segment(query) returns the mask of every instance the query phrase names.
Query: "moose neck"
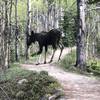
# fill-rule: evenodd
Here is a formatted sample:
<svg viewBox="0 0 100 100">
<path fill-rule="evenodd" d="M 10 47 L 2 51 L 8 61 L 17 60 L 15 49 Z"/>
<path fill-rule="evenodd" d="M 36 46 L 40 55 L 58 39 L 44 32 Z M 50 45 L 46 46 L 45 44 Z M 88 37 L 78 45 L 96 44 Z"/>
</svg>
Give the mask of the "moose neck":
<svg viewBox="0 0 100 100">
<path fill-rule="evenodd" d="M 34 35 L 35 39 L 35 41 L 39 42 L 40 38 L 40 34 L 39 33 L 35 33 Z"/>
</svg>

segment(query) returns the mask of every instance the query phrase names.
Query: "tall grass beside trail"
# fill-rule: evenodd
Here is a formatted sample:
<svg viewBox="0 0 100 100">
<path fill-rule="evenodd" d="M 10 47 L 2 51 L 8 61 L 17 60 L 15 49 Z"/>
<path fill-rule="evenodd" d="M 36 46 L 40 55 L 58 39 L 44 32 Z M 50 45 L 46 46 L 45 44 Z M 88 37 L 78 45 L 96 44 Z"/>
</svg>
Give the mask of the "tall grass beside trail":
<svg viewBox="0 0 100 100">
<path fill-rule="evenodd" d="M 75 50 L 71 50 L 73 51 L 71 52 L 64 57 L 59 63 L 59 66 L 64 69 L 64 70 L 73 72 L 81 74 L 91 75 L 100 76 L 100 59 L 95 59 L 94 61 L 93 57 L 91 61 L 90 58 L 87 62 L 86 71 L 83 71 L 76 67 L 74 67 L 74 66 L 76 62 L 76 51 Z"/>
<path fill-rule="evenodd" d="M 59 62 L 59 66 L 65 70 L 66 71 L 72 72 L 80 74 L 86 74 L 87 76 L 87 72 L 83 71 L 78 68 L 74 66 L 76 62 L 76 50 L 72 50 L 69 54 L 65 55 L 65 57 Z"/>
<path fill-rule="evenodd" d="M 63 58 L 59 63 L 59 65 L 63 68 L 67 70 L 71 70 L 75 67 L 72 67 L 75 65 L 76 57 L 76 52 L 77 51 L 73 50 Z"/>
</svg>

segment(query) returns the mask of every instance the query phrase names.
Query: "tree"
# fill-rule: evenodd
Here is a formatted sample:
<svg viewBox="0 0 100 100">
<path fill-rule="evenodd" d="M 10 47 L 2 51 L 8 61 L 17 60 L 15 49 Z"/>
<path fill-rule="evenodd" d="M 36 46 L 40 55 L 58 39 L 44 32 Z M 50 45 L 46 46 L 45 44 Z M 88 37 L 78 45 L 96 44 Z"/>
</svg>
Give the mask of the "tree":
<svg viewBox="0 0 100 100">
<path fill-rule="evenodd" d="M 27 46 L 28 36 L 30 32 L 31 24 L 30 26 L 31 22 L 31 0 L 27 0 L 27 18 L 26 29 L 26 33 L 25 31 L 26 35 L 26 52 L 25 50 L 26 57 L 26 61 L 28 58 L 28 47 Z"/>
<path fill-rule="evenodd" d="M 1 52 L 0 57 L 0 65 L 1 69 L 6 70 L 7 69 L 9 65 L 9 60 L 8 62 L 9 58 L 8 60 L 9 51 L 8 53 L 9 43 L 8 45 L 9 37 L 8 39 L 9 34 L 8 23 L 8 1 L 6 0 L 3 2 L 2 1 L 2 6 L 0 7 L 2 12 L 1 14 L 0 23 L 0 54 Z M 4 14 L 3 12 L 4 9 Z"/>
<path fill-rule="evenodd" d="M 63 20 L 60 22 L 62 22 L 61 25 L 63 29 L 64 35 L 63 40 L 63 44 L 66 46 L 74 46 L 75 45 L 76 37 L 76 22 L 77 16 L 76 12 L 77 14 L 76 9 L 76 4 L 74 1 L 70 6 L 69 4 L 69 8 L 67 5 L 68 9 L 67 7 L 66 10 L 64 12 Z"/>
<path fill-rule="evenodd" d="M 76 65 L 74 66 L 77 66 L 82 69 L 84 69 L 86 65 L 86 59 L 85 56 L 86 56 L 85 52 L 86 54 L 85 49 L 85 36 L 86 32 L 85 17 L 85 11 L 86 5 L 85 4 L 85 0 L 77 0 L 77 43 L 76 41 L 77 49 L 76 53 L 77 51 L 76 55 L 77 53 Z"/>
<path fill-rule="evenodd" d="M 9 28 L 8 41 L 8 67 L 10 67 L 10 56 L 11 44 L 11 21 L 12 9 L 12 4 L 13 0 L 10 0 L 10 6 L 9 10 L 10 8 L 9 13 Z"/>
<path fill-rule="evenodd" d="M 3 32 L 4 36 L 4 60 L 5 58 L 4 65 L 5 63 L 4 69 L 7 69 L 8 67 L 8 46 L 9 48 L 8 41 L 9 41 L 8 38 L 9 34 L 8 23 L 8 2 L 9 1 L 5 0 L 5 20 L 4 33 Z"/>
<path fill-rule="evenodd" d="M 2 25 L 2 17 L 0 17 L 0 72 L 2 68 L 3 69 L 4 64 L 5 66 L 4 61 L 4 57 L 3 44 L 3 38 Z M 2 11 L 2 8 L 0 6 L 0 11 Z"/>
<path fill-rule="evenodd" d="M 15 60 L 18 61 L 18 31 L 17 18 L 17 0 L 15 0 Z"/>
</svg>

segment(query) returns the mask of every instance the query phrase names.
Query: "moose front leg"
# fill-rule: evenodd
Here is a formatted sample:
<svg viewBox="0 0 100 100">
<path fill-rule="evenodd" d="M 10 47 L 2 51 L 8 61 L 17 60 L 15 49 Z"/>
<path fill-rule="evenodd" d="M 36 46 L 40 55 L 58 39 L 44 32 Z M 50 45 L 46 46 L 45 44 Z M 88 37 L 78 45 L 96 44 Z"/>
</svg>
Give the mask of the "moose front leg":
<svg viewBox="0 0 100 100">
<path fill-rule="evenodd" d="M 46 55 L 48 47 L 46 45 L 45 48 L 45 53 L 44 64 L 46 64 Z"/>
<path fill-rule="evenodd" d="M 41 64 L 40 63 L 41 54 L 43 49 L 42 46 L 36 54 L 38 57 L 37 58 L 38 62 L 37 60 L 38 63 L 35 64 L 37 65 Z"/>
<path fill-rule="evenodd" d="M 50 64 L 53 60 L 53 59 L 56 49 L 53 49 L 53 53 L 50 61 L 49 62 Z"/>
<path fill-rule="evenodd" d="M 60 41 L 59 46 L 59 47 L 61 50 L 58 61 L 59 61 L 62 54 L 63 48 L 64 50 L 64 46 Z"/>
</svg>

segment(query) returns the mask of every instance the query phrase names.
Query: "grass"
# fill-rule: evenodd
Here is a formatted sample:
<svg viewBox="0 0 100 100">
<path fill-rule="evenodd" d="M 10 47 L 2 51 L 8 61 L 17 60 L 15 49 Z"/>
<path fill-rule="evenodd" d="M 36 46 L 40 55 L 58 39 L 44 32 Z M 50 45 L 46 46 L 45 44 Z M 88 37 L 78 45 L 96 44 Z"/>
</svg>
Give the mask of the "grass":
<svg viewBox="0 0 100 100">
<path fill-rule="evenodd" d="M 13 64 L 12 63 L 11 68 L 7 69 L 5 72 L 1 72 L 0 75 L 0 81 L 11 80 L 21 76 L 22 77 L 23 77 L 27 76 L 33 72 L 26 70 L 24 70 L 22 69 L 19 64 Z"/>
<path fill-rule="evenodd" d="M 79 74 L 90 75 L 91 75 L 91 73 L 96 76 L 100 76 L 100 59 L 94 59 L 96 60 L 93 59 L 88 61 L 87 66 L 87 70 L 85 71 L 83 71 L 76 67 L 74 67 L 76 60 L 76 52 L 74 49 L 72 52 L 68 54 L 59 62 L 59 66 L 61 67 L 66 71 L 74 72 Z"/>
<path fill-rule="evenodd" d="M 73 50 L 63 58 L 58 64 L 58 65 L 66 71 L 75 73 L 80 74 L 89 75 L 86 71 L 82 71 L 82 70 L 74 66 L 76 62 L 76 50 Z"/>
<path fill-rule="evenodd" d="M 37 54 L 36 53 L 38 50 L 34 52 L 30 53 L 29 58 L 26 62 L 25 57 L 23 57 L 20 59 L 20 63 L 24 63 L 33 64 L 34 63 L 35 65 L 38 61 L 40 59 L 41 62 L 44 62 L 45 50 L 43 48 L 43 51 L 40 55 L 41 57 L 39 59 L 39 55 L 35 55 Z M 50 47 L 49 46 L 46 56 L 48 56 L 52 54 L 52 48 Z"/>
<path fill-rule="evenodd" d="M 96 58 L 96 59 L 89 60 L 87 64 L 88 64 L 88 71 L 93 73 L 94 75 L 99 76 L 100 76 L 100 59 Z"/>
<path fill-rule="evenodd" d="M 48 72 L 42 71 L 40 73 L 26 70 L 22 69 L 19 64 L 13 64 L 10 66 L 12 67 L 7 70 L 7 71 L 0 73 L 0 100 L 5 100 L 9 98 L 9 100 L 40 100 L 42 97 L 47 96 L 46 98 L 48 98 L 48 96 L 50 96 L 55 93 L 55 91 L 59 88 L 61 88 L 60 84 L 52 77 L 48 75 Z M 19 81 L 23 79 L 24 79 L 28 80 L 22 84 L 18 84 Z"/>
<path fill-rule="evenodd" d="M 59 66 L 61 66 L 64 70 L 69 71 L 69 70 L 72 71 L 76 71 L 76 69 L 77 68 L 73 67 L 75 63 L 76 59 L 76 51 L 74 49 L 72 52 L 68 54 L 59 62 Z"/>
</svg>

